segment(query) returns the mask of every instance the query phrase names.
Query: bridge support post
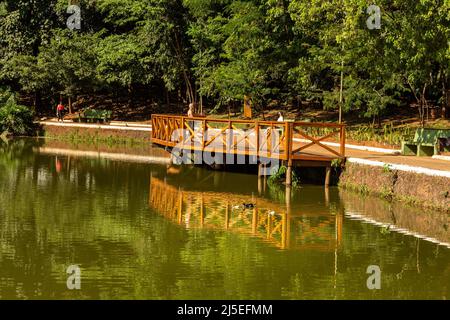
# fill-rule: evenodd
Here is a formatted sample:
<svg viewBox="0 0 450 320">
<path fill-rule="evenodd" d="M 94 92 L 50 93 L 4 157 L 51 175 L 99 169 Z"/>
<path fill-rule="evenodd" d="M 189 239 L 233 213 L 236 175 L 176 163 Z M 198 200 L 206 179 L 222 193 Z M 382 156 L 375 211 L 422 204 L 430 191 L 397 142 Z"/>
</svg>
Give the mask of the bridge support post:
<svg viewBox="0 0 450 320">
<path fill-rule="evenodd" d="M 266 193 L 267 180 L 267 176 L 264 176 L 263 179 L 263 192 Z"/>
<path fill-rule="evenodd" d="M 263 176 L 262 178 L 259 174 L 258 177 L 258 192 L 260 196 L 263 192 L 263 181 L 264 183 Z"/>
<path fill-rule="evenodd" d="M 287 185 L 286 184 L 285 195 L 286 205 L 288 210 L 290 210 L 292 194 L 291 190 L 291 186 Z"/>
<path fill-rule="evenodd" d="M 326 167 L 325 178 L 325 187 L 329 187 L 330 183 L 331 173 L 331 167 L 329 166 Z"/>
<path fill-rule="evenodd" d="M 292 156 L 293 142 L 292 137 L 293 139 L 293 123 L 287 123 L 286 138 L 286 148 L 285 146 L 287 153 L 287 162 L 286 181 L 286 185 L 291 187 L 292 183 L 292 166 L 293 162 L 291 158 Z"/>
<path fill-rule="evenodd" d="M 290 246 L 290 226 L 291 206 L 291 199 L 292 197 L 291 186 L 286 186 L 286 212 L 283 216 L 282 239 L 282 244 L 283 248 L 289 248 Z"/>
<path fill-rule="evenodd" d="M 287 186 L 291 186 L 292 184 L 292 163 L 288 163 L 287 167 L 286 176 L 286 184 Z"/>
</svg>

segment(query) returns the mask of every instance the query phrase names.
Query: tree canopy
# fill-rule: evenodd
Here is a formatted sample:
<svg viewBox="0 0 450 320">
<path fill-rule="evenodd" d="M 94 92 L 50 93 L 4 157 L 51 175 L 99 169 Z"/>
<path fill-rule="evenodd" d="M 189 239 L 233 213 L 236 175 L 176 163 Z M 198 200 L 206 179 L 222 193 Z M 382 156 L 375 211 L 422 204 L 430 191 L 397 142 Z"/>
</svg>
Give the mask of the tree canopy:
<svg viewBox="0 0 450 320">
<path fill-rule="evenodd" d="M 162 103 L 181 98 L 184 103 L 204 101 L 213 109 L 243 100 L 245 94 L 251 97 L 254 105 L 260 108 L 275 104 L 281 107 L 314 103 L 334 110 L 341 104 L 345 112 L 355 112 L 364 117 L 378 116 L 391 107 L 415 103 L 421 107 L 430 104 L 446 107 L 448 100 L 450 48 L 450 2 L 446 0 L 381 0 L 376 3 L 381 8 L 381 27 L 369 29 L 366 23 L 371 14 L 367 9 L 370 3 L 364 0 L 94 0 L 2 0 L 0 4 L 0 85 L 34 97 L 36 106 L 42 98 L 61 94 L 68 96 L 101 92 L 128 92 L 132 97 L 134 89 L 139 88 L 153 92 L 156 99 Z M 70 15 L 67 11 L 69 4 L 81 7 L 81 29 L 69 30 L 66 22 Z"/>
</svg>

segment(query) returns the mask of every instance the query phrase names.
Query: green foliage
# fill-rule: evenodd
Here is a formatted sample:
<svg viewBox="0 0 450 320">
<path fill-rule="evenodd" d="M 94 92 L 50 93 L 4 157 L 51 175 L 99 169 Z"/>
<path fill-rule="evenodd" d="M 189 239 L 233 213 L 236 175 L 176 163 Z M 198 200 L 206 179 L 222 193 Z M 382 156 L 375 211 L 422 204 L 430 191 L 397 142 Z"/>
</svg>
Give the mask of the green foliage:
<svg viewBox="0 0 450 320">
<path fill-rule="evenodd" d="M 268 182 L 269 186 L 273 186 L 282 183 L 284 183 L 286 177 L 287 167 L 285 166 L 280 166 L 277 171 L 273 172 L 273 174 L 269 177 Z M 292 187 L 296 187 L 300 185 L 300 178 L 295 171 L 296 170 L 292 170 Z"/>
<path fill-rule="evenodd" d="M 14 95 L 11 95 L 4 105 L 0 106 L 0 131 L 3 132 L 7 131 L 9 133 L 15 135 L 25 135 L 30 133 L 32 129 L 33 125 L 33 112 L 27 107 L 17 104 L 15 100 Z"/>
<path fill-rule="evenodd" d="M 123 89 L 131 93 L 134 87 L 156 89 L 160 99 L 164 98 L 163 91 L 188 101 L 197 101 L 201 95 L 212 108 L 241 103 L 245 95 L 250 96 L 255 106 L 261 109 L 270 105 L 290 105 L 296 99 L 318 103 L 327 109 L 338 109 L 342 79 L 343 111 L 364 118 L 377 118 L 390 113 L 391 109 L 409 105 L 412 101 L 422 106 L 428 101 L 435 105 L 445 103 L 450 77 L 449 69 L 450 53 L 447 42 L 450 37 L 449 19 L 450 2 L 445 0 L 409 0 L 395 1 L 381 0 L 376 3 L 382 10 L 381 30 L 369 30 L 366 25 L 368 2 L 359 0 L 246 0 L 76 0 L 82 8 L 82 30 L 73 31 L 67 30 L 67 0 L 45 0 L 39 1 L 7 0 L 0 2 L 0 84 L 8 84 L 16 91 L 37 95 L 72 95 L 99 91 L 116 92 Z"/>
<path fill-rule="evenodd" d="M 390 146 L 395 146 L 399 147 L 401 145 L 401 141 L 410 140 L 413 138 L 416 128 L 409 126 L 400 127 L 396 128 L 391 124 L 385 124 L 382 128 L 378 128 L 374 126 L 361 126 L 350 128 L 346 131 L 347 137 L 349 140 L 362 142 L 367 141 L 371 141 Z"/>
<path fill-rule="evenodd" d="M 383 165 L 383 173 L 387 174 L 391 173 L 392 170 L 391 165 L 386 163 L 386 164 Z"/>
<path fill-rule="evenodd" d="M 333 168 L 337 168 L 342 167 L 342 161 L 343 163 L 342 159 L 338 158 L 339 159 L 333 159 L 331 162 L 331 167 Z"/>
<path fill-rule="evenodd" d="M 12 93 L 10 89 L 11 88 L 5 87 L 0 87 L 0 106 L 5 105 L 8 100 L 11 97 Z"/>
<path fill-rule="evenodd" d="M 42 46 L 38 58 L 37 64 L 41 77 L 45 77 L 45 81 L 57 89 L 59 93 L 70 96 L 93 87 L 98 87 L 98 77 L 96 68 L 98 61 L 95 50 L 97 44 L 99 40 L 99 35 L 81 34 L 74 33 L 67 30 L 63 30 L 54 32 L 54 37 L 48 45 Z"/>
</svg>

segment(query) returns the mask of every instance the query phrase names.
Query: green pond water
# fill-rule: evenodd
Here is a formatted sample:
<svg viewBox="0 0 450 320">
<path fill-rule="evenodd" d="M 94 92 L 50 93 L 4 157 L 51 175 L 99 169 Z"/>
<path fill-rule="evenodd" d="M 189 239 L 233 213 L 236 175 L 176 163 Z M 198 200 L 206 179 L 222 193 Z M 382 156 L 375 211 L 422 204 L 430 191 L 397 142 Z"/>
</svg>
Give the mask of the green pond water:
<svg viewBox="0 0 450 320">
<path fill-rule="evenodd" d="M 285 188 L 264 183 L 252 174 L 213 171 L 192 167 L 180 168 L 111 160 L 93 157 L 91 151 L 108 146 L 76 145 L 39 140 L 25 139 L 0 143 L 0 299 L 406 299 L 410 298 L 445 299 L 450 298 L 450 219 L 447 214 L 427 211 L 339 190 L 305 185 L 287 193 Z M 80 290 L 69 290 L 67 267 L 75 264 L 81 269 Z M 379 266 L 381 289 L 370 290 L 367 285 L 369 266 Z M 142 155 L 150 151 L 148 147 L 129 147 L 128 152 Z M 253 203 L 255 207 L 242 208 L 242 203 Z M 84 156 L 83 150 L 90 150 L 91 156 Z M 73 151 L 64 156 L 64 148 Z"/>
</svg>

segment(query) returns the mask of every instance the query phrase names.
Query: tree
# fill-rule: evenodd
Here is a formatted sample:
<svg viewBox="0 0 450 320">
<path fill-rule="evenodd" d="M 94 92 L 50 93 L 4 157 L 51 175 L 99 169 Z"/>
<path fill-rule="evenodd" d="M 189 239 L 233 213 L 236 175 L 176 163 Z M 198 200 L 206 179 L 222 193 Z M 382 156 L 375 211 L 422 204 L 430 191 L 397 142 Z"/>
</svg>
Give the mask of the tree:
<svg viewBox="0 0 450 320">
<path fill-rule="evenodd" d="M 40 99 L 40 90 L 42 87 L 36 67 L 36 57 L 39 52 L 39 47 L 50 40 L 51 32 L 57 21 L 54 9 L 57 0 L 5 0 L 0 2 L 0 82 L 9 84 L 15 91 L 24 90 L 34 95 L 34 106 L 38 106 Z M 15 65 L 18 69 L 13 69 Z"/>
<path fill-rule="evenodd" d="M 99 40 L 97 35 L 86 35 L 75 33 L 69 30 L 56 31 L 53 39 L 49 44 L 42 47 L 37 59 L 37 65 L 41 73 L 41 77 L 45 78 L 47 83 L 57 92 L 61 95 L 66 95 L 69 99 L 69 113 L 72 113 L 72 98 L 73 96 L 86 90 L 90 90 L 99 86 L 96 70 L 96 66 L 98 63 L 96 53 L 96 46 Z"/>
<path fill-rule="evenodd" d="M 189 102 L 195 102 L 195 89 L 192 83 L 190 71 L 190 58 L 185 27 L 185 16 L 181 1 L 173 0 L 145 0 L 133 1 L 103 0 L 98 3 L 99 9 L 105 16 L 105 22 L 110 29 L 114 30 L 114 34 L 100 43 L 99 57 L 100 61 L 99 71 L 106 76 L 105 79 L 110 82 L 120 77 L 129 83 L 121 83 L 131 88 L 134 83 L 148 84 L 152 80 L 159 80 L 168 91 L 174 90 L 179 84 L 179 79 L 183 79 Z M 113 52 L 116 45 L 120 52 Z"/>
<path fill-rule="evenodd" d="M 430 103 L 447 108 L 450 52 L 448 44 L 450 2 L 445 0 L 378 0 L 382 14 L 381 29 L 369 30 L 366 25 L 368 3 L 364 0 L 93 0 L 0 0 L 0 84 L 33 99 L 38 107 L 41 96 L 48 97 L 58 93 L 71 97 L 78 94 L 128 92 L 130 106 L 139 89 L 153 90 L 170 105 L 171 95 L 177 94 L 178 101 L 196 102 L 205 98 L 208 104 L 218 107 L 237 104 L 246 95 L 251 97 L 255 106 L 262 110 L 267 106 L 291 106 L 296 100 L 299 108 L 305 100 L 329 109 L 339 109 L 375 121 L 395 107 L 416 102 L 422 122 L 426 119 L 426 108 Z M 82 21 L 81 30 L 70 31 L 66 27 L 68 3 L 81 6 Z"/>
<path fill-rule="evenodd" d="M 429 0 L 417 1 L 410 0 L 406 1 L 395 1 L 390 10 L 386 12 L 387 22 L 390 26 L 386 42 L 392 47 L 390 54 L 397 59 L 395 63 L 388 65 L 402 75 L 404 82 L 410 90 L 417 102 L 420 117 L 423 125 L 425 119 L 425 109 L 428 105 L 428 98 L 432 98 L 436 103 L 446 90 L 449 77 L 448 73 L 450 60 L 448 41 L 450 34 L 449 22 L 450 2 L 442 0 L 434 1 Z M 394 58 L 389 60 L 393 62 Z"/>
<path fill-rule="evenodd" d="M 423 121 L 427 92 L 437 92 L 436 87 L 445 87 L 448 80 L 448 26 L 448 2 L 438 1 L 382 1 L 377 4 L 383 9 L 382 30 L 370 30 L 365 27 L 367 2 L 358 0 L 332 1 L 316 0 L 312 1 L 296 0 L 290 4 L 290 10 L 296 25 L 297 32 L 308 34 L 311 39 L 308 55 L 300 59 L 299 67 L 295 70 L 303 87 L 322 90 L 326 106 L 331 107 L 337 105 L 340 72 L 344 71 L 344 110 L 360 110 L 364 116 L 379 116 L 388 106 L 399 105 L 401 97 L 408 88 L 420 106 L 419 111 Z"/>
</svg>

